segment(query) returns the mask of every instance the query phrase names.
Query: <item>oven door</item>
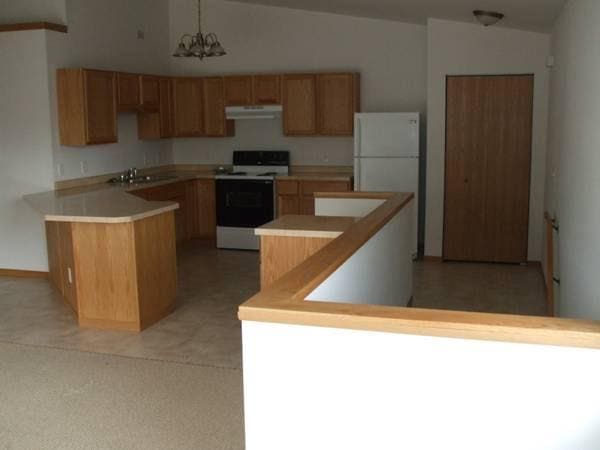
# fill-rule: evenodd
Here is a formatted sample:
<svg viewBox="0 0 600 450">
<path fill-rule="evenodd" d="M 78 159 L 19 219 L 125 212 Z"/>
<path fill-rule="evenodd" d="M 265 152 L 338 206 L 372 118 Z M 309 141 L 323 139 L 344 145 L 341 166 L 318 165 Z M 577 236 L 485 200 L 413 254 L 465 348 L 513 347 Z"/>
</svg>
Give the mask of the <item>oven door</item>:
<svg viewBox="0 0 600 450">
<path fill-rule="evenodd" d="M 274 219 L 274 180 L 237 180 L 217 179 L 216 187 L 217 225 L 223 227 L 256 228 Z"/>
</svg>

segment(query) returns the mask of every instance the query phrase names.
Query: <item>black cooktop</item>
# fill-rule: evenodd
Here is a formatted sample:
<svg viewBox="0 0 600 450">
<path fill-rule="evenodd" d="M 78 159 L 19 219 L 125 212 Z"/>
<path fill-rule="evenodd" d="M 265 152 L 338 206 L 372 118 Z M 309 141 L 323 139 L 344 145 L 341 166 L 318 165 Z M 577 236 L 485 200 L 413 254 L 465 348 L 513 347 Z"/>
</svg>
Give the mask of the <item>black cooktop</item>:
<svg viewBox="0 0 600 450">
<path fill-rule="evenodd" d="M 290 159 L 289 156 L 289 151 L 233 151 L 233 164 L 237 166 L 289 166 Z"/>
</svg>

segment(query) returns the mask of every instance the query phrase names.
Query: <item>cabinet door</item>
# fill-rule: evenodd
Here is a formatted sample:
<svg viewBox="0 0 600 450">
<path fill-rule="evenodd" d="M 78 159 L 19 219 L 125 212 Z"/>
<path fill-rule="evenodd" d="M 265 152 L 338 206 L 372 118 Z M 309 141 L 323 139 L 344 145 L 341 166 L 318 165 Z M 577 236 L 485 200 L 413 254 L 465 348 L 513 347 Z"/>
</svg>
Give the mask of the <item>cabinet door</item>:
<svg viewBox="0 0 600 450">
<path fill-rule="evenodd" d="M 173 86 L 171 78 L 161 78 L 159 82 L 159 89 L 160 95 L 159 102 L 160 124 L 160 137 L 165 138 L 174 137 L 174 122 L 173 99 Z"/>
<path fill-rule="evenodd" d="M 85 69 L 83 72 L 85 104 L 86 130 L 86 142 L 89 144 L 95 144 L 117 142 L 117 124 L 115 94 L 115 74 L 111 72 Z"/>
<path fill-rule="evenodd" d="M 244 106 L 252 104 L 252 76 L 226 76 L 224 79 L 224 86 L 225 104 L 228 106 Z"/>
<path fill-rule="evenodd" d="M 117 106 L 119 111 L 124 112 L 134 112 L 138 110 L 141 104 L 140 99 L 140 88 L 139 75 L 126 73 L 117 73 Z"/>
<path fill-rule="evenodd" d="M 316 76 L 312 74 L 301 74 L 297 75 L 284 75 L 283 82 L 283 126 L 285 135 L 313 135 L 317 133 L 316 107 Z"/>
<path fill-rule="evenodd" d="M 202 80 L 193 78 L 175 78 L 174 82 L 174 135 L 180 137 L 185 137 L 202 136 L 204 128 L 203 98 Z"/>
<path fill-rule="evenodd" d="M 227 135 L 226 131 L 225 106 L 224 97 L 223 78 L 219 77 L 212 77 L 203 79 L 203 93 L 204 107 L 205 127 L 204 131 L 206 136 L 221 137 Z"/>
<path fill-rule="evenodd" d="M 358 87 L 357 76 L 350 73 L 340 73 L 338 74 L 321 74 L 317 76 L 318 84 L 318 102 L 319 134 L 339 136 L 346 135 L 353 135 L 354 129 L 354 113 L 358 111 Z"/>
<path fill-rule="evenodd" d="M 272 105 L 281 104 L 281 75 L 257 75 L 252 77 L 253 104 L 258 105 Z"/>
<path fill-rule="evenodd" d="M 198 237 L 204 239 L 216 239 L 216 211 L 215 188 L 215 184 L 214 180 L 197 180 L 198 205 L 199 217 Z"/>
<path fill-rule="evenodd" d="M 277 195 L 277 217 L 288 215 L 295 215 L 300 214 L 300 197 L 297 195 Z"/>
<path fill-rule="evenodd" d="M 315 201 L 314 196 L 301 196 L 300 199 L 300 213 L 298 214 L 305 215 L 314 215 L 315 213 Z"/>
<path fill-rule="evenodd" d="M 159 78 L 154 76 L 142 75 L 140 78 L 140 91 L 141 105 L 144 111 L 154 111 L 158 110 L 160 101 L 160 93 Z"/>
</svg>

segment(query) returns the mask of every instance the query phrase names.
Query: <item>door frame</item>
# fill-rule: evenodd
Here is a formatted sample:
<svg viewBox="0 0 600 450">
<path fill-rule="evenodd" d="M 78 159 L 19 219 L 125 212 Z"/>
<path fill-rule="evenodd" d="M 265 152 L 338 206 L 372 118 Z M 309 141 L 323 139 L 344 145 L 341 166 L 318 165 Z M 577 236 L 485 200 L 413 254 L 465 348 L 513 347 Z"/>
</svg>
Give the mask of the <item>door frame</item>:
<svg viewBox="0 0 600 450">
<path fill-rule="evenodd" d="M 529 144 L 530 150 L 530 170 L 527 201 L 527 255 L 529 251 L 529 235 L 531 204 L 531 191 L 533 160 L 533 132 L 535 105 L 535 94 L 536 80 L 535 73 L 505 73 L 501 74 L 467 74 L 463 75 L 457 74 L 446 74 L 445 79 L 444 112 L 444 177 L 443 181 L 444 193 L 443 213 L 442 234 L 442 262 L 462 262 L 453 260 L 447 259 L 445 254 L 446 228 L 446 213 L 447 197 L 448 193 L 446 187 L 448 164 L 448 154 L 447 150 L 448 132 L 447 120 L 448 116 L 448 88 L 449 80 L 453 78 L 484 77 L 530 77 L 532 80 L 532 96 L 531 121 L 532 127 Z M 467 261 L 476 263 L 478 262 L 491 263 L 487 261 Z M 501 261 L 495 264 L 503 264 Z M 506 264 L 515 264 L 513 263 L 503 263 Z"/>
</svg>

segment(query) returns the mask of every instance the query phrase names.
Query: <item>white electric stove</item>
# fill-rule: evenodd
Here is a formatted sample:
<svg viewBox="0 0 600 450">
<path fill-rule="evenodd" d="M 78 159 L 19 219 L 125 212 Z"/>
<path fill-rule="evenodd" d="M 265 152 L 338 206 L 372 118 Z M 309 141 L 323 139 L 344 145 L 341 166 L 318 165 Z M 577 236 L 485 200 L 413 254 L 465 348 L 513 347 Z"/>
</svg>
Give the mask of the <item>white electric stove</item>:
<svg viewBox="0 0 600 450">
<path fill-rule="evenodd" d="M 275 179 L 277 175 L 287 175 L 289 171 L 289 151 L 234 151 L 233 158 L 233 172 L 216 175 L 217 238 L 217 247 L 224 249 L 236 249 L 259 250 L 259 239 L 254 233 L 254 229 L 273 220 L 276 214 Z"/>
</svg>

